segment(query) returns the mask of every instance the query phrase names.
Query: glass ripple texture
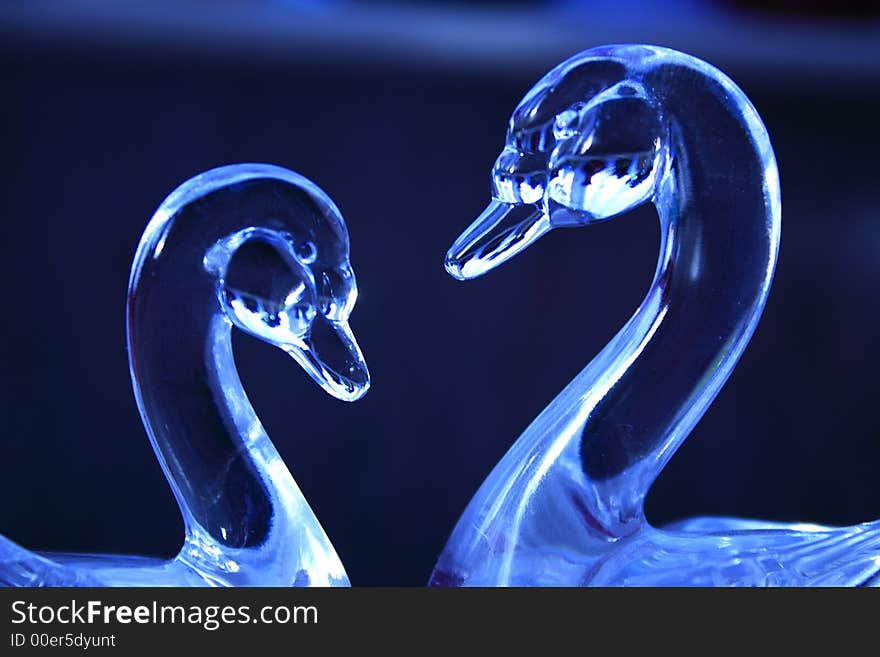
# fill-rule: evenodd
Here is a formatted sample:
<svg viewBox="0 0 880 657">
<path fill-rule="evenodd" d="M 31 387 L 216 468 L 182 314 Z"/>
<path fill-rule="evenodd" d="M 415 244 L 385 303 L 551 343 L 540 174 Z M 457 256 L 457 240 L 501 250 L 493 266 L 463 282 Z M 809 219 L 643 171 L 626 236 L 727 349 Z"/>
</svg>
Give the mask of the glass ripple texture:
<svg viewBox="0 0 880 657">
<path fill-rule="evenodd" d="M 367 366 L 347 322 L 358 292 L 349 260 L 348 232 L 340 213 L 329 197 L 310 181 L 284 168 L 261 164 L 238 164 L 211 170 L 186 181 L 161 204 L 146 229 L 135 254 L 128 288 L 127 329 L 129 360 L 135 397 L 149 438 L 182 512 L 186 536 L 181 551 L 170 561 L 137 556 L 34 553 L 0 536 L 0 584 L 11 586 L 347 586 L 349 582 L 341 561 L 307 502 L 263 428 L 244 391 L 234 363 L 231 340 L 233 326 L 288 353 L 326 392 L 344 401 L 355 401 L 367 391 L 370 381 Z"/>
<path fill-rule="evenodd" d="M 554 586 L 877 585 L 880 581 L 880 522 L 841 528 L 712 517 L 690 519 L 665 528 L 653 528 L 644 515 L 644 500 L 652 483 L 721 390 L 753 334 L 770 290 L 780 241 L 781 199 L 776 161 L 766 129 L 751 102 L 727 76 L 705 62 L 671 49 L 638 45 L 600 47 L 575 55 L 549 72 L 525 96 L 510 118 L 506 141 L 491 173 L 492 199 L 486 209 L 447 251 L 446 269 L 461 280 L 479 277 L 521 252 L 551 230 L 582 227 L 617 218 L 638 205 L 652 202 L 659 216 L 661 239 L 656 273 L 645 299 L 622 329 L 529 426 L 486 479 L 462 515 L 436 565 L 430 583 L 437 586 Z"/>
</svg>

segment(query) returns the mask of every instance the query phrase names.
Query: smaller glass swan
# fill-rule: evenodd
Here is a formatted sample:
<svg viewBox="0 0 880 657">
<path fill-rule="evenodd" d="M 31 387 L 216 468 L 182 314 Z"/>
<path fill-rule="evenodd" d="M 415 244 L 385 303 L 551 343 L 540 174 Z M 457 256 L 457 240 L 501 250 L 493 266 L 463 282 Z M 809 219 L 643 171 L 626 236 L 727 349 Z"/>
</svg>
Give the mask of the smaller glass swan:
<svg viewBox="0 0 880 657">
<path fill-rule="evenodd" d="M 180 507 L 186 529 L 182 551 L 171 561 L 132 556 L 35 554 L 0 536 L 0 584 L 18 586 L 172 585 L 177 586 L 348 586 L 348 579 L 335 550 L 263 428 L 245 394 L 233 360 L 230 331 L 234 326 L 287 352 L 330 395 L 351 402 L 365 394 L 370 384 L 368 369 L 347 322 L 358 292 L 349 260 L 348 233 L 340 213 L 326 194 L 306 178 L 278 166 L 242 164 L 216 168 L 184 182 L 161 205 L 146 228 L 134 258 L 129 284 L 127 311 L 128 347 L 134 392 L 145 428 Z"/>
<path fill-rule="evenodd" d="M 550 585 L 860 585 L 880 583 L 880 522 L 845 528 L 775 524 L 731 518 L 696 518 L 662 530 L 647 524 L 642 505 L 651 484 L 721 389 L 753 334 L 770 289 L 780 237 L 780 191 L 775 159 L 765 128 L 751 103 L 731 80 L 707 63 L 673 50 L 646 46 L 609 46 L 582 52 L 554 68 L 525 96 L 511 117 L 505 146 L 492 171 L 492 202 L 447 252 L 446 268 L 457 279 L 474 279 L 513 257 L 553 228 L 585 226 L 614 217 L 648 201 L 656 205 L 661 227 L 660 255 L 653 283 L 637 312 L 595 358 L 530 425 L 488 477 L 459 520 L 435 568 L 430 583 L 443 586 Z"/>
</svg>

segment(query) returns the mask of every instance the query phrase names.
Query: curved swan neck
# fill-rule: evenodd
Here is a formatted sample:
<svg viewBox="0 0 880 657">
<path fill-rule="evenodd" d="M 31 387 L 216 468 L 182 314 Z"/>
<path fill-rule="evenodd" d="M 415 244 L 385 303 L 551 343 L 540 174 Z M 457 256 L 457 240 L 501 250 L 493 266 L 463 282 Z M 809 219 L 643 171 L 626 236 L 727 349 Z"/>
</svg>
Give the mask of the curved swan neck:
<svg viewBox="0 0 880 657">
<path fill-rule="evenodd" d="M 274 451 L 251 407 L 237 377 L 231 352 L 231 325 L 210 306 L 217 302 L 209 297 L 201 302 L 183 298 L 165 286 L 144 284 L 131 296 L 129 336 L 131 366 L 137 399 L 154 447 L 180 505 L 188 534 L 206 535 L 222 544 L 237 547 L 258 546 L 268 538 L 275 506 L 261 465 L 254 460 L 254 455 Z"/>
<path fill-rule="evenodd" d="M 659 65 L 643 75 L 647 87 L 654 89 L 670 127 L 666 166 L 654 198 L 661 224 L 661 254 L 654 281 L 643 305 L 608 348 L 618 351 L 612 366 L 598 376 L 607 391 L 587 407 L 588 418 L 580 435 L 580 454 L 594 508 L 613 532 L 627 533 L 642 523 L 644 498 L 657 475 L 707 409 L 731 373 L 755 329 L 770 288 L 778 249 L 780 214 L 777 168 L 765 129 L 745 96 L 722 74 L 700 62 L 698 69 L 679 65 Z M 607 508 L 610 500 L 617 506 L 613 513 Z"/>
<path fill-rule="evenodd" d="M 235 367 L 231 343 L 231 322 L 221 307 L 217 274 L 205 266 L 205 256 L 216 243 L 245 228 L 259 224 L 260 213 L 243 201 L 274 203 L 279 189 L 272 180 L 248 180 L 246 197 L 239 188 L 228 184 L 211 190 L 197 189 L 202 195 L 170 214 L 161 208 L 145 233 L 136 255 L 129 288 L 128 313 L 129 357 L 135 395 L 148 434 L 181 509 L 186 529 L 186 542 L 178 558 L 202 572 L 214 572 L 219 581 L 333 585 L 348 582 L 343 568 L 324 532 L 259 421 L 243 389 Z"/>
</svg>

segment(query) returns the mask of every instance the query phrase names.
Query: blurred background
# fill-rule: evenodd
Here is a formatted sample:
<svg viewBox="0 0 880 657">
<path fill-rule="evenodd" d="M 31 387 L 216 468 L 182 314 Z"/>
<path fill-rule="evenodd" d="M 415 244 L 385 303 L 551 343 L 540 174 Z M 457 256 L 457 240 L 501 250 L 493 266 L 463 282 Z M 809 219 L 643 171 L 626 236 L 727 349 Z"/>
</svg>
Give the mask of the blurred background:
<svg viewBox="0 0 880 657">
<path fill-rule="evenodd" d="M 657 524 L 700 513 L 846 525 L 880 518 L 880 440 L 874 408 L 880 357 L 873 349 L 880 285 L 880 185 L 880 26 L 877 3 L 762 0 L 438 2 L 158 0 L 140 2 L 16 0 L 0 4 L 0 163 L 2 198 L 0 273 L 7 292 L 0 341 L 0 532 L 32 549 L 174 555 L 183 536 L 178 511 L 144 433 L 130 389 L 124 330 L 128 269 L 142 230 L 158 204 L 178 184 L 204 169 L 239 161 L 272 162 L 313 178 L 335 201 L 348 221 L 360 297 L 351 321 L 372 371 L 373 389 L 353 406 L 328 398 L 284 353 L 237 333 L 234 339 L 237 363 L 248 394 L 357 585 L 423 585 L 458 516 L 488 472 L 531 420 L 613 335 L 637 307 L 653 275 L 659 236 L 651 207 L 587 230 L 558 232 L 490 276 L 465 284 L 454 281 L 441 267 L 446 247 L 489 201 L 488 172 L 501 146 L 508 117 L 520 98 L 552 65 L 585 48 L 614 42 L 647 42 L 684 50 L 717 65 L 739 83 L 762 115 L 776 149 L 783 189 L 783 237 L 775 284 L 757 333 L 725 389 L 655 485 L 648 502 L 649 518 Z"/>
</svg>

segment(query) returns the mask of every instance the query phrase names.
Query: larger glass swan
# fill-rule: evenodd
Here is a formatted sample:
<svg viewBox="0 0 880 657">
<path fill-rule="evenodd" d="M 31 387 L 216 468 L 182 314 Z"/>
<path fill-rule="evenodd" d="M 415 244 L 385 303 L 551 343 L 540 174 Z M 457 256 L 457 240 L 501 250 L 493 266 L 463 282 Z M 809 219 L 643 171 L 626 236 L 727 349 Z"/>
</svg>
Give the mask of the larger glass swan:
<svg viewBox="0 0 880 657">
<path fill-rule="evenodd" d="M 447 252 L 446 269 L 459 280 L 478 277 L 519 253 L 553 228 L 585 226 L 610 219 L 648 201 L 655 205 L 661 225 L 660 257 L 652 284 L 641 306 L 615 337 L 528 427 L 486 480 L 458 522 L 432 574 L 433 585 L 856 585 L 880 583 L 880 523 L 844 528 L 775 524 L 729 518 L 698 518 L 663 529 L 653 528 L 644 517 L 643 503 L 649 487 L 721 389 L 753 334 L 771 285 L 779 245 L 781 208 L 777 166 L 766 130 L 750 101 L 728 77 L 703 61 L 666 48 L 625 45 L 597 48 L 574 56 L 549 72 L 523 99 L 511 117 L 505 147 L 492 169 L 492 202 Z"/>
<path fill-rule="evenodd" d="M 147 227 L 136 252 L 129 282 L 127 313 L 129 360 L 135 396 L 148 435 L 182 512 L 186 536 L 180 553 L 170 561 L 131 556 L 103 555 L 36 554 L 0 536 L 0 584 L 18 586 L 172 585 L 177 586 L 347 586 L 349 582 L 339 557 L 262 426 L 243 389 L 233 361 L 230 329 L 234 326 L 287 352 L 326 392 L 344 401 L 354 401 L 367 392 L 370 381 L 366 363 L 347 323 L 357 295 L 349 257 L 348 233 L 340 212 L 326 194 L 306 178 L 278 166 L 243 164 L 212 169 L 183 183 L 161 204 Z"/>
</svg>

